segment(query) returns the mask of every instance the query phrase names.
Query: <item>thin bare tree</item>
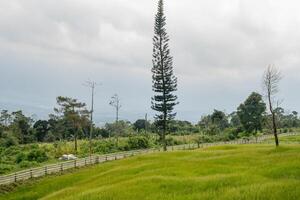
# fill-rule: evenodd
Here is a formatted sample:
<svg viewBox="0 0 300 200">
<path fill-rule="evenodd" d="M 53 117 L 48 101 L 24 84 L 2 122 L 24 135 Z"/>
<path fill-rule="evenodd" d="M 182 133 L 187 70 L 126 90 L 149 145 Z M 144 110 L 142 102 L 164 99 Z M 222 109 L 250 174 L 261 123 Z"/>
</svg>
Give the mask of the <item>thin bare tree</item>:
<svg viewBox="0 0 300 200">
<path fill-rule="evenodd" d="M 277 127 L 276 114 L 274 106 L 276 106 L 275 101 L 276 103 L 276 95 L 279 91 L 279 83 L 282 78 L 281 72 L 273 65 L 269 65 L 266 70 L 263 77 L 263 89 L 266 97 L 268 101 L 269 108 L 270 114 L 271 112 L 272 124 L 272 129 L 275 139 L 276 146 L 279 146 L 279 142 L 278 135 Z"/>
<path fill-rule="evenodd" d="M 119 119 L 119 111 L 122 106 L 120 102 L 120 99 L 118 95 L 116 94 L 112 96 L 109 104 L 115 108 L 116 110 L 116 123 L 118 123 Z"/>
<path fill-rule="evenodd" d="M 83 85 L 91 89 L 91 104 L 90 119 L 91 123 L 90 126 L 89 143 L 89 153 L 91 157 L 92 151 L 92 145 L 93 129 L 93 125 L 94 127 L 93 121 L 94 105 L 94 101 L 95 87 L 100 84 L 95 83 L 97 82 L 92 81 L 88 80 L 90 81 L 86 81 Z"/>
</svg>

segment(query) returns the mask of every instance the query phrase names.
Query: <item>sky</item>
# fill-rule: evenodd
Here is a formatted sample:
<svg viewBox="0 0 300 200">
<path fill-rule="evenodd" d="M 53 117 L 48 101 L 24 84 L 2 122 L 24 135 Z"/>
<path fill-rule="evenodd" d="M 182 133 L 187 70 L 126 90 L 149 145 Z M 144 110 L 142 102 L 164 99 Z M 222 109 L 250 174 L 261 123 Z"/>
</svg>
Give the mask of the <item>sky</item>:
<svg viewBox="0 0 300 200">
<path fill-rule="evenodd" d="M 110 97 L 116 93 L 120 97 L 122 105 L 120 112 L 120 119 L 134 121 L 148 113 L 150 120 L 155 113 L 151 110 L 151 98 L 153 94 L 151 86 L 152 44 L 154 18 L 158 1 L 150 0 L 0 0 L 0 109 L 7 109 L 11 111 L 22 109 L 25 113 L 34 117 L 46 119 L 56 105 L 56 96 L 68 96 L 86 103 L 90 107 L 91 91 L 83 85 L 87 79 L 98 83 L 95 96 L 95 124 L 100 125 L 112 121 L 115 117 L 114 109 L 109 104 Z M 170 37 L 171 53 L 174 58 L 174 71 L 178 79 L 178 99 L 180 103 L 175 109 L 177 113 L 177 119 L 197 122 L 202 115 L 209 114 L 216 108 L 230 114 L 254 91 L 262 93 L 262 76 L 267 66 L 272 63 L 281 71 L 283 78 L 280 84 L 278 99 L 282 101 L 281 106 L 288 111 L 300 111 L 300 94 L 298 90 L 300 83 L 300 1 L 294 0 L 165 0 L 165 12 L 167 19 L 167 31 Z"/>
</svg>

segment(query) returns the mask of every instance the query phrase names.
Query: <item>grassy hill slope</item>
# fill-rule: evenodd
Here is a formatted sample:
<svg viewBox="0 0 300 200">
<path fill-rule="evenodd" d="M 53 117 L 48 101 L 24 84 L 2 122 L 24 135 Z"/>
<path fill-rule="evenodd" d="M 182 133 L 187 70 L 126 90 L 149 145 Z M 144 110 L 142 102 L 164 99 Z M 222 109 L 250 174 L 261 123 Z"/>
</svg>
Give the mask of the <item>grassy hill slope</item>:
<svg viewBox="0 0 300 200">
<path fill-rule="evenodd" d="M 259 199 L 266 200 L 299 199 L 300 195 L 300 144 L 284 145 L 277 149 L 272 145 L 238 145 L 214 147 L 200 150 L 179 152 L 160 153 L 126 159 L 78 170 L 74 173 L 44 178 L 18 187 L 14 192 L 0 196 L 0 199 L 16 199 L 71 200 L 154 200 L 162 199 L 167 200 L 214 200 L 234 200 Z"/>
</svg>

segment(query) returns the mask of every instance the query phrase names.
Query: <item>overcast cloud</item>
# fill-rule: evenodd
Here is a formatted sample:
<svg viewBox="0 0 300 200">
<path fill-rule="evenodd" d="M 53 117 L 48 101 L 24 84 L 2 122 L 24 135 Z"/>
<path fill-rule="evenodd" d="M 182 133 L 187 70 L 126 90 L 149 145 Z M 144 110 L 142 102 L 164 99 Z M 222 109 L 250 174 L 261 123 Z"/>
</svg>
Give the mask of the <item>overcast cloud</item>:
<svg viewBox="0 0 300 200">
<path fill-rule="evenodd" d="M 143 117 L 146 112 L 153 114 L 150 108 L 151 86 L 151 63 L 153 27 L 157 1 L 148 0 L 4 0 L 0 0 L 0 109 L 16 110 L 21 109 L 28 113 L 44 118 L 52 111 L 55 104 L 55 98 L 60 95 L 73 97 L 90 104 L 90 91 L 81 84 L 88 79 L 103 83 L 97 88 L 96 101 L 96 120 L 97 124 L 112 120 L 114 116 L 113 108 L 108 105 L 109 99 L 114 93 L 118 93 L 122 102 L 121 118 L 131 120 Z M 284 77 L 281 83 L 280 99 L 284 99 L 282 106 L 288 110 L 300 110 L 298 88 L 300 84 L 299 76 L 300 72 L 300 2 L 295 0 L 166 0 L 167 30 L 171 38 L 171 52 L 174 58 L 174 70 L 179 79 L 178 93 L 180 104 L 176 109 L 179 118 L 195 122 L 204 114 L 210 113 L 214 108 L 223 110 L 230 114 L 252 91 L 261 92 L 261 81 L 264 70 L 268 64 L 274 64 L 281 69 Z"/>
</svg>

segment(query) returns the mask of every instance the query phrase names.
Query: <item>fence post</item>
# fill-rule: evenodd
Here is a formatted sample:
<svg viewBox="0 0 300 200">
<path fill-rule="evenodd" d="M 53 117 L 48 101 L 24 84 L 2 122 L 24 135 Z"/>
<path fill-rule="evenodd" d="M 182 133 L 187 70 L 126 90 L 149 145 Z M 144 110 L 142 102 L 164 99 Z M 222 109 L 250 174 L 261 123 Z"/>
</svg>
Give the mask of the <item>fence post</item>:
<svg viewBox="0 0 300 200">
<path fill-rule="evenodd" d="M 117 160 L 117 155 L 115 155 L 115 160 Z"/>
<path fill-rule="evenodd" d="M 78 167 L 76 165 L 76 160 L 74 160 L 74 168 Z"/>
<path fill-rule="evenodd" d="M 47 175 L 47 166 L 45 166 L 45 175 Z"/>
<path fill-rule="evenodd" d="M 96 159 L 97 159 L 96 162 L 98 165 L 99 161 L 99 156 L 97 156 Z"/>
<path fill-rule="evenodd" d="M 17 182 L 17 173 L 15 173 L 14 176 L 14 181 Z"/>
<path fill-rule="evenodd" d="M 86 157 L 85 160 L 85 165 L 84 165 L 85 167 L 87 163 L 86 162 Z"/>
<path fill-rule="evenodd" d="M 32 169 L 30 169 L 30 177 L 32 180 L 33 176 Z"/>
<path fill-rule="evenodd" d="M 105 161 L 109 160 L 108 159 L 107 154 L 105 157 Z"/>
<path fill-rule="evenodd" d="M 63 163 L 61 163 L 60 170 L 61 174 L 63 171 Z"/>
</svg>

